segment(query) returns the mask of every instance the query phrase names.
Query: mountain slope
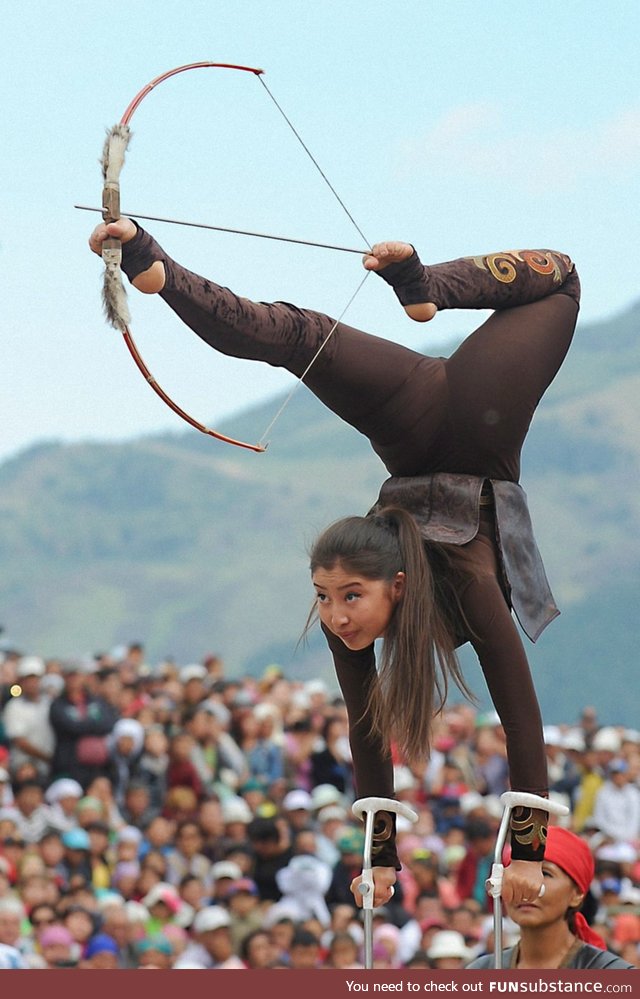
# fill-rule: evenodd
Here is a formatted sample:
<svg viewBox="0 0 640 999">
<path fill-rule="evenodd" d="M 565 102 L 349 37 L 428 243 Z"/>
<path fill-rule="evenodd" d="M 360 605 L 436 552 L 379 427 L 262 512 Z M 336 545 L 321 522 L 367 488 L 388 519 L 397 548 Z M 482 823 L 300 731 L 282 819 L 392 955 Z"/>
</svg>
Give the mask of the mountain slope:
<svg viewBox="0 0 640 999">
<path fill-rule="evenodd" d="M 52 656 L 91 652 L 134 638 L 145 640 L 151 661 L 168 653 L 185 662 L 213 649 L 224 656 L 230 672 L 260 671 L 268 661 L 279 660 L 293 676 L 331 675 L 327 651 L 316 632 L 307 646 L 296 648 L 311 599 L 304 551 L 316 532 L 335 517 L 368 510 L 386 473 L 362 436 L 343 424 L 302 388 L 294 397 L 265 456 L 236 451 L 193 432 L 149 437 L 122 444 L 41 444 L 0 465 L 0 621 L 18 646 Z M 578 330 L 570 356 L 536 416 L 523 456 L 523 484 L 529 495 L 537 536 L 562 614 L 534 647 L 528 645 L 546 719 L 573 717 L 584 702 L 597 701 L 602 715 L 636 724 L 639 704 L 634 661 L 638 645 L 637 604 L 640 561 L 640 530 L 638 400 L 640 396 L 640 307 L 619 317 Z M 250 440 L 278 406 L 273 400 L 228 422 L 224 432 Z"/>
</svg>

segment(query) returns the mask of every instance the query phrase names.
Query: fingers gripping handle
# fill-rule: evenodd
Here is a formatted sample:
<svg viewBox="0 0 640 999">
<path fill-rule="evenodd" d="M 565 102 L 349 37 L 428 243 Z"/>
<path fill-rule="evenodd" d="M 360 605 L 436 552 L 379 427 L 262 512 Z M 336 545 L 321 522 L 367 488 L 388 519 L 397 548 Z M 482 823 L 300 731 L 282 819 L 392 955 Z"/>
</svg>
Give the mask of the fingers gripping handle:
<svg viewBox="0 0 640 999">
<path fill-rule="evenodd" d="M 570 812 L 566 806 L 535 794 L 525 792 L 509 791 L 502 794 L 500 800 L 504 807 L 504 811 L 496 843 L 491 874 L 486 883 L 487 892 L 495 899 L 501 896 L 504 868 L 502 861 L 502 854 L 505 846 L 510 824 L 511 813 L 514 808 L 521 807 L 535 808 L 557 816 L 565 816 Z M 544 884 L 539 894 L 543 894 Z"/>
<path fill-rule="evenodd" d="M 363 900 L 363 910 L 373 909 L 374 893 L 374 887 L 373 870 L 371 861 L 374 823 L 376 814 L 381 811 L 390 812 L 403 816 L 412 822 L 416 822 L 419 818 L 415 811 L 405 803 L 391 799 L 379 797 L 368 797 L 356 800 L 352 806 L 352 811 L 355 816 L 365 821 L 365 838 L 362 877 L 358 888 Z"/>
</svg>

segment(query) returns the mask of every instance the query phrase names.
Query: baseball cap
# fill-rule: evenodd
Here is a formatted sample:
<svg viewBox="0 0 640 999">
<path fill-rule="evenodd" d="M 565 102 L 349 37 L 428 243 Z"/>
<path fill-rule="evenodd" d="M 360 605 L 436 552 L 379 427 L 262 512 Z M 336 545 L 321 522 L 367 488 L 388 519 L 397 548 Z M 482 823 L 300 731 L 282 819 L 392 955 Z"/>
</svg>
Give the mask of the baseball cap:
<svg viewBox="0 0 640 999">
<path fill-rule="evenodd" d="M 44 947 L 58 945 L 71 946 L 75 943 L 74 938 L 69 930 L 64 926 L 59 924 L 55 924 L 44 929 L 40 935 L 39 940 L 40 946 Z"/>
<path fill-rule="evenodd" d="M 196 663 L 185 665 L 180 671 L 179 678 L 183 684 L 195 679 L 200 680 L 204 680 L 208 677 L 208 673 L 206 669 L 203 665 Z"/>
<path fill-rule="evenodd" d="M 306 791 L 302 789 L 294 789 L 286 794 L 282 803 L 283 810 L 287 811 L 302 810 L 311 811 L 313 807 L 313 803 L 311 795 Z"/>
<path fill-rule="evenodd" d="M 442 958 L 454 958 L 469 959 L 471 952 L 467 947 L 463 936 L 456 931 L 446 930 L 436 933 L 426 954 L 430 960 L 434 960 Z"/>
<path fill-rule="evenodd" d="M 89 836 L 86 830 L 78 827 L 65 831 L 62 837 L 62 843 L 66 848 L 76 850 L 90 850 L 90 841 Z"/>
<path fill-rule="evenodd" d="M 626 773 L 628 770 L 628 763 L 623 758 L 618 758 L 611 761 L 608 768 L 611 773 Z"/>
<path fill-rule="evenodd" d="M 603 892 L 609 892 L 619 894 L 622 887 L 622 883 L 620 879 L 616 878 L 605 878 L 601 883 L 601 888 Z"/>
<path fill-rule="evenodd" d="M 216 881 L 226 878 L 236 881 L 242 878 L 242 871 L 238 864 L 231 861 L 220 861 L 212 865 L 211 870 L 211 877 Z"/>
<path fill-rule="evenodd" d="M 224 823 L 233 823 L 237 822 L 249 824 L 253 817 L 252 812 L 246 800 L 238 796 L 234 796 L 229 798 L 222 803 L 222 815 Z"/>
<path fill-rule="evenodd" d="M 232 882 L 225 893 L 227 897 L 231 897 L 241 893 L 247 893 L 253 896 L 258 896 L 259 892 L 255 881 L 249 878 L 241 878 Z"/>
<path fill-rule="evenodd" d="M 319 810 L 317 818 L 320 824 L 323 824 L 328 821 L 335 820 L 343 822 L 346 822 L 348 817 L 346 810 L 338 805 L 329 805 Z"/>
<path fill-rule="evenodd" d="M 119 954 L 119 948 L 117 943 L 114 938 L 104 933 L 100 933 L 90 939 L 86 946 L 85 957 L 90 958 L 100 953 L 106 953 Z"/>
<path fill-rule="evenodd" d="M 193 930 L 197 933 L 202 933 L 219 929 L 231 925 L 231 918 L 229 913 L 221 906 L 209 906 L 200 910 L 197 914 L 193 922 Z"/>
<path fill-rule="evenodd" d="M 312 808 L 316 811 L 331 805 L 339 805 L 343 803 L 343 796 L 336 786 L 330 784 L 320 784 L 312 789 L 311 794 Z"/>
<path fill-rule="evenodd" d="M 43 676 L 45 672 L 45 664 L 42 658 L 35 656 L 25 656 L 20 661 L 17 668 L 16 673 L 17 678 L 24 678 L 30 676 Z"/>
<path fill-rule="evenodd" d="M 353 829 L 348 831 L 337 839 L 336 846 L 340 853 L 361 853 L 364 846 L 364 834 L 361 830 Z"/>
</svg>

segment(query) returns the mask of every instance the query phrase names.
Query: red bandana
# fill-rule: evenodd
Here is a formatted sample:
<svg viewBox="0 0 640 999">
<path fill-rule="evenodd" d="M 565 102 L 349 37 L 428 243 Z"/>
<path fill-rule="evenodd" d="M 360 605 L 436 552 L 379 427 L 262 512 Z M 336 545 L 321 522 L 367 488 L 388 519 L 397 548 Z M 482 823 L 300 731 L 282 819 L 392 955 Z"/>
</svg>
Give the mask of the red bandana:
<svg viewBox="0 0 640 999">
<path fill-rule="evenodd" d="M 575 834 L 559 826 L 549 826 L 544 859 L 562 869 L 574 882 L 582 893 L 586 893 L 594 877 L 594 860 L 588 844 Z M 606 944 L 602 938 L 590 928 L 583 914 L 578 912 L 575 916 L 575 931 L 580 940 L 606 951 Z"/>
</svg>

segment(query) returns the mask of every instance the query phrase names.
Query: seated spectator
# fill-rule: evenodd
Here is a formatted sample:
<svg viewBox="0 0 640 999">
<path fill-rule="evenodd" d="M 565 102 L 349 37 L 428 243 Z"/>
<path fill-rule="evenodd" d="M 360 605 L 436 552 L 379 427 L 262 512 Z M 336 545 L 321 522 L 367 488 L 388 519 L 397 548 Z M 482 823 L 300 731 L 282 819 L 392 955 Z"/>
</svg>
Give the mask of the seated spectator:
<svg viewBox="0 0 640 999">
<path fill-rule="evenodd" d="M 106 702 L 91 693 L 82 665 L 76 661 L 68 661 L 63 666 L 65 686 L 63 692 L 52 701 L 50 709 L 50 722 L 55 734 L 55 746 L 51 767 L 52 778 L 64 776 L 73 778 L 86 788 L 94 777 L 105 774 L 108 763 L 108 751 L 105 737 L 111 732 L 118 716 L 116 710 Z"/>
<path fill-rule="evenodd" d="M 167 925 L 171 923 L 178 925 L 188 925 L 193 916 L 193 911 L 182 899 L 174 886 L 165 882 L 157 882 L 142 899 L 142 903 L 148 912 L 148 919 L 145 928 L 146 935 L 155 935 L 162 932 Z"/>
<path fill-rule="evenodd" d="M 357 943 L 352 934 L 346 931 L 342 931 L 331 934 L 326 963 L 327 967 L 339 969 L 354 969 L 363 967 L 362 963 L 358 960 L 359 956 L 359 948 Z"/>
<path fill-rule="evenodd" d="M 14 948 L 24 956 L 31 954 L 34 950 L 34 944 L 31 935 L 25 931 L 26 917 L 26 910 L 21 900 L 13 896 L 8 896 L 0 899 L 0 944 Z"/>
<path fill-rule="evenodd" d="M 176 886 L 188 874 L 198 877 L 207 890 L 211 886 L 210 873 L 211 865 L 209 860 L 201 851 L 203 840 L 202 833 L 196 820 L 186 820 L 178 824 L 175 837 L 175 848 L 166 853 L 167 867 L 167 881 Z"/>
<path fill-rule="evenodd" d="M 275 819 L 255 818 L 247 828 L 247 836 L 255 855 L 254 867 L 252 876 L 258 887 L 261 900 L 266 901 L 278 901 L 281 897 L 282 893 L 277 883 L 277 872 L 288 864 L 291 857 L 291 850 L 288 841 Z"/>
<path fill-rule="evenodd" d="M 101 803 L 101 813 L 98 818 L 107 822 L 112 829 L 116 830 L 125 824 L 124 820 L 115 801 L 112 783 L 109 777 L 105 775 L 94 777 L 87 787 L 87 795 Z"/>
<path fill-rule="evenodd" d="M 49 969 L 77 967 L 80 957 L 80 948 L 67 928 L 59 922 L 44 929 L 39 938 L 39 950 L 44 962 L 44 967 Z"/>
<path fill-rule="evenodd" d="M 141 830 L 147 826 L 156 813 L 152 807 L 150 790 L 144 780 L 136 778 L 125 788 L 123 804 L 121 811 L 124 822 Z"/>
<path fill-rule="evenodd" d="M 311 787 L 326 784 L 333 785 L 341 793 L 352 792 L 352 762 L 348 739 L 348 724 L 346 718 L 334 715 L 325 719 L 321 733 L 323 747 L 311 753 Z"/>
<path fill-rule="evenodd" d="M 558 826 L 550 826 L 543 861 L 545 893 L 536 899 L 508 907 L 508 914 L 520 928 L 520 942 L 503 951 L 502 962 L 504 968 L 587 968 L 624 969 L 632 966 L 607 950 L 603 939 L 591 929 L 580 910 L 594 876 L 594 863 L 591 851 L 586 842 L 568 830 Z M 495 967 L 494 955 L 484 955 L 468 964 L 469 968 L 483 969 Z"/>
<path fill-rule="evenodd" d="M 467 852 L 457 871 L 457 880 L 456 887 L 459 897 L 463 901 L 469 898 L 476 900 L 484 912 L 491 911 L 491 900 L 485 888 L 485 883 L 490 874 L 495 843 L 495 832 L 489 823 L 478 819 L 468 819 L 466 826 L 466 836 L 468 844 Z"/>
<path fill-rule="evenodd" d="M 207 906 L 195 915 L 192 927 L 194 939 L 173 966 L 177 969 L 195 965 L 205 968 L 228 969 L 244 969 L 245 966 L 240 957 L 234 954 L 230 929 L 231 918 L 228 912 L 221 906 Z"/>
<path fill-rule="evenodd" d="M 49 826 L 49 806 L 45 804 L 43 785 L 39 779 L 30 779 L 13 785 L 13 791 L 16 825 L 20 836 L 29 844 L 37 843 Z"/>
<path fill-rule="evenodd" d="M 271 967 L 275 959 L 275 952 L 268 932 L 263 929 L 257 929 L 244 937 L 239 947 L 239 956 L 248 969 L 262 969 Z"/>
<path fill-rule="evenodd" d="M 60 778 L 48 785 L 44 798 L 49 807 L 48 823 L 50 827 L 58 830 L 65 831 L 77 825 L 75 810 L 78 803 L 83 796 L 83 789 L 78 782 L 69 778 Z"/>
<path fill-rule="evenodd" d="M 640 839 L 640 790 L 633 781 L 627 761 L 622 758 L 615 758 L 608 764 L 607 777 L 601 788 L 597 791 L 592 819 L 597 828 L 613 841 L 632 843 Z"/>
<path fill-rule="evenodd" d="M 225 894 L 225 902 L 231 918 L 230 930 L 234 952 L 239 953 L 241 943 L 249 934 L 262 927 L 262 916 L 257 885 L 249 878 L 241 878 L 230 883 Z"/>
<path fill-rule="evenodd" d="M 167 785 L 169 790 L 185 789 L 191 791 L 194 798 L 193 808 L 194 812 L 197 804 L 204 796 L 204 786 L 201 778 L 191 758 L 194 745 L 193 739 L 187 732 L 179 732 L 170 739 L 169 748 L 169 764 L 167 770 Z"/>
<path fill-rule="evenodd" d="M 86 970 L 112 970 L 119 967 L 119 948 L 116 940 L 107 934 L 103 932 L 97 934 L 90 939 L 85 948 L 84 957 L 80 962 L 79 967 Z"/>
<path fill-rule="evenodd" d="M 167 788 L 167 774 L 169 763 L 169 740 L 162 726 L 154 723 L 145 730 L 143 749 L 137 765 L 137 775 L 140 781 L 145 784 L 149 791 L 150 807 L 153 814 L 160 814 L 164 805 Z"/>
<path fill-rule="evenodd" d="M 240 721 L 238 743 L 244 755 L 249 776 L 262 782 L 265 787 L 282 778 L 284 774 L 284 763 L 281 740 L 274 738 L 275 722 L 279 714 L 273 706 L 259 704 L 243 715 Z"/>
<path fill-rule="evenodd" d="M 45 672 L 45 662 L 38 656 L 24 656 L 19 661 L 16 671 L 16 678 L 21 694 L 11 698 L 1 713 L 1 717 L 6 737 L 9 741 L 11 768 L 15 773 L 23 763 L 28 762 L 33 765 L 38 779 L 46 781 L 49 777 L 51 763 L 55 742 L 55 735 L 49 720 L 50 698 L 41 691 L 41 680 Z"/>
<path fill-rule="evenodd" d="M 293 970 L 311 970 L 319 967 L 321 960 L 321 946 L 320 941 L 313 933 L 303 929 L 299 929 L 294 932 L 289 949 L 289 967 Z"/>
<path fill-rule="evenodd" d="M 115 723 L 109 736 L 110 774 L 115 802 L 120 809 L 124 806 L 124 792 L 138 774 L 139 763 L 143 748 L 145 734 L 143 726 L 135 718 L 120 718 Z"/>
<path fill-rule="evenodd" d="M 173 965 L 173 950 L 170 940 L 162 933 L 156 933 L 144 937 L 137 941 L 134 948 L 139 968 L 143 968 L 163 970 L 169 970 Z"/>
</svg>

